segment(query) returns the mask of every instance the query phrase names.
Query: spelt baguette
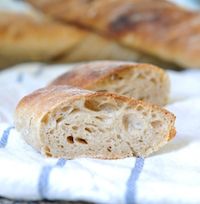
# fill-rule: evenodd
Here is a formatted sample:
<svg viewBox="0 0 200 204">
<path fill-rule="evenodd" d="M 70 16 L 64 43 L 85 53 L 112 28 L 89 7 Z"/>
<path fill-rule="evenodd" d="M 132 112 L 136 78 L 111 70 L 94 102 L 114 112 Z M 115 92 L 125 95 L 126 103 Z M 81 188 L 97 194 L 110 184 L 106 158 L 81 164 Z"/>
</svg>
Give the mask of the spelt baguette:
<svg viewBox="0 0 200 204">
<path fill-rule="evenodd" d="M 62 75 L 54 80 L 50 85 L 69 85 L 85 89 L 97 91 L 116 92 L 117 94 L 124 95 L 140 100 L 148 101 L 148 102 L 164 106 L 168 102 L 170 85 L 169 77 L 165 71 L 155 66 L 148 64 L 141 64 L 128 62 L 112 61 L 98 61 L 83 64 L 75 66 L 72 70 Z"/>
<path fill-rule="evenodd" d="M 15 125 L 17 129 L 28 143 L 48 157 L 62 157 L 67 159 L 71 159 L 79 157 L 88 157 L 104 159 L 116 159 L 134 156 L 138 156 L 145 157 L 159 149 L 175 136 L 175 127 L 174 129 L 175 116 L 166 110 L 154 105 L 149 104 L 126 97 L 109 93 L 88 91 L 66 86 L 52 86 L 35 91 L 22 99 L 17 106 L 15 116 Z"/>
<path fill-rule="evenodd" d="M 36 7 L 40 9 L 45 13 L 59 20 L 76 25 L 80 25 L 93 31 L 104 35 L 111 39 L 115 39 L 118 43 L 133 49 L 134 50 L 139 50 L 145 53 L 167 61 L 172 62 L 184 67 L 189 67 L 200 68 L 200 13 L 186 10 L 168 1 L 162 0 L 157 1 L 153 0 L 70 0 L 61 0 L 57 1 L 45 0 L 26 0 Z"/>
<path fill-rule="evenodd" d="M 0 12 L 0 67 L 4 67 L 18 63 L 31 61 L 52 62 L 71 62 L 95 60 L 107 59 L 136 60 L 141 59 L 142 55 L 120 45 L 113 40 L 106 38 L 102 36 L 78 27 L 67 24 L 63 24 L 48 18 L 36 12 L 32 14 L 8 12 Z M 147 61 L 151 61 L 148 57 Z"/>
</svg>

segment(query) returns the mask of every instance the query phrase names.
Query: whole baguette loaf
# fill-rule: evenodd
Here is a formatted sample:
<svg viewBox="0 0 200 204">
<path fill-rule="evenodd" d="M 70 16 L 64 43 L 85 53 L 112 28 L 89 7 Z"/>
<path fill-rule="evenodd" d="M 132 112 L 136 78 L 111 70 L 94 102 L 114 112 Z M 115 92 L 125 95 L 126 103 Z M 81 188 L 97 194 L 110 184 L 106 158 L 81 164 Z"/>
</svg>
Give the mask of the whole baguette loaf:
<svg viewBox="0 0 200 204">
<path fill-rule="evenodd" d="M 8 66 L 17 63 L 31 61 L 54 62 L 70 62 L 109 59 L 134 60 L 138 60 L 145 56 L 133 51 L 128 48 L 122 46 L 114 41 L 115 40 L 108 39 L 102 36 L 78 27 L 67 24 L 63 24 L 59 22 L 50 19 L 36 12 L 31 15 L 26 13 L 0 12 L 0 67 Z M 147 61 L 154 61 L 154 59 L 148 58 L 146 57 Z"/>
<path fill-rule="evenodd" d="M 133 156 L 140 156 L 145 157 L 157 150 L 164 145 L 175 136 L 175 127 L 174 129 L 175 116 L 166 110 L 154 105 L 147 104 L 130 98 L 109 93 L 88 91 L 66 86 L 51 86 L 36 91 L 29 95 L 24 97 L 19 103 L 16 109 L 15 118 L 15 124 L 17 129 L 28 143 L 47 156 L 52 157 L 61 157 L 69 159 L 80 157 L 89 157 L 105 159 L 115 159 Z"/>
<path fill-rule="evenodd" d="M 100 33 L 111 39 L 115 39 L 118 43 L 133 49 L 139 50 L 167 61 L 173 62 L 184 67 L 200 67 L 200 13 L 186 10 L 174 4 L 164 0 L 125 0 L 61 0 L 57 1 L 45 0 L 26 0 L 36 7 L 40 9 L 45 13 L 57 19 L 76 25 L 80 25 L 98 33 Z"/>
<path fill-rule="evenodd" d="M 49 85 L 69 85 L 85 89 L 97 91 L 116 92 L 117 94 L 124 95 L 137 99 L 147 101 L 151 103 L 160 105 L 164 105 L 168 102 L 170 85 L 169 78 L 165 71 L 155 66 L 148 64 L 141 64 L 128 62 L 112 61 L 96 61 L 75 66 L 73 69 L 57 78 Z"/>
</svg>

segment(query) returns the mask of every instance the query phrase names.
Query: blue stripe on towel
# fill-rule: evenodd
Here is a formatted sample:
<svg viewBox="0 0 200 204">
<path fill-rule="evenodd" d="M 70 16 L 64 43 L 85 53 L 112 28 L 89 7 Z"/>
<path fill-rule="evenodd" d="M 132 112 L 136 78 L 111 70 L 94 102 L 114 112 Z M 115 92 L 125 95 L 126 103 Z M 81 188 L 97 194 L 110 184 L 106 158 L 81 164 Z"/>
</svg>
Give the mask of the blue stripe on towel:
<svg viewBox="0 0 200 204">
<path fill-rule="evenodd" d="M 127 188 L 125 197 L 126 201 L 126 204 L 132 204 L 136 203 L 136 185 L 137 181 L 139 178 L 140 174 L 142 171 L 144 163 L 144 158 L 136 158 L 135 166 L 134 167 L 131 172 L 131 173 L 127 182 Z"/>
<path fill-rule="evenodd" d="M 24 78 L 24 73 L 20 72 L 17 76 L 16 82 L 17 81 L 19 83 L 23 82 Z"/>
<path fill-rule="evenodd" d="M 7 145 L 8 139 L 10 132 L 10 131 L 15 127 L 11 126 L 6 129 L 4 131 L 1 138 L 0 139 L 0 148 L 3 148 Z"/>
<path fill-rule="evenodd" d="M 40 197 L 44 199 L 47 198 L 48 186 L 49 180 L 49 176 L 53 168 L 58 167 L 63 167 L 65 165 L 66 161 L 66 160 L 62 158 L 57 161 L 56 165 L 52 166 L 53 165 L 47 165 L 43 167 L 39 178 L 38 187 L 38 191 L 40 195 Z"/>
<path fill-rule="evenodd" d="M 42 66 L 41 64 L 35 72 L 34 71 L 34 76 L 37 77 L 41 75 L 44 71 L 44 67 L 45 65 L 43 63 Z"/>
</svg>

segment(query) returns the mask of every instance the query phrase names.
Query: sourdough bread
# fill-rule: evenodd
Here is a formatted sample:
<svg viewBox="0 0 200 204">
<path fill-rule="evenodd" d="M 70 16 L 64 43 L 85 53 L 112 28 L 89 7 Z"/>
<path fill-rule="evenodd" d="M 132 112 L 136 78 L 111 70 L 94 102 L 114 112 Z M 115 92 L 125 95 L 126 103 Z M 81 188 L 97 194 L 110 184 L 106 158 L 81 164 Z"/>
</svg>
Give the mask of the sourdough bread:
<svg viewBox="0 0 200 204">
<path fill-rule="evenodd" d="M 166 110 L 158 106 L 149 104 L 123 96 L 110 93 L 88 91 L 66 86 L 52 86 L 35 91 L 29 95 L 24 97 L 19 103 L 16 109 L 15 120 L 15 124 L 17 129 L 28 143 L 48 157 L 62 157 L 67 159 L 71 159 L 79 157 L 87 157 L 105 159 L 116 159 L 134 156 L 138 156 L 145 157 L 159 149 L 175 136 L 175 127 L 174 129 L 175 116 Z"/>
</svg>

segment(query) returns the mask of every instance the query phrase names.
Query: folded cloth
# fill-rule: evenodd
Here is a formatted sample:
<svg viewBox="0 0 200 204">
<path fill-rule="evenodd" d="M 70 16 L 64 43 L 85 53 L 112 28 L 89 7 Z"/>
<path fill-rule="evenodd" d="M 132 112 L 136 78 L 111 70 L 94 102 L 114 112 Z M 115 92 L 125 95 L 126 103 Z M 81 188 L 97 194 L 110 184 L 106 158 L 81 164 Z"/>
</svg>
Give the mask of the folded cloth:
<svg viewBox="0 0 200 204">
<path fill-rule="evenodd" d="M 173 112 L 177 117 L 176 127 L 178 135 L 161 150 L 147 158 L 129 158 L 117 160 L 100 160 L 84 158 L 71 160 L 46 158 L 37 152 L 22 139 L 20 135 L 15 129 L 13 125 L 13 116 L 14 109 L 19 99 L 26 94 L 33 90 L 44 86 L 55 77 L 72 67 L 69 65 L 59 65 L 49 66 L 41 64 L 24 64 L 0 73 L 0 164 L 0 196 L 16 199 L 34 200 L 47 199 L 53 200 L 56 199 L 89 201 L 99 203 L 140 203 L 144 204 L 167 203 L 192 204 L 200 203 L 200 164 L 199 160 L 200 148 L 200 71 L 196 70 L 184 71 L 180 72 L 168 71 L 172 82 L 171 99 L 170 103 L 166 108 Z"/>
</svg>

